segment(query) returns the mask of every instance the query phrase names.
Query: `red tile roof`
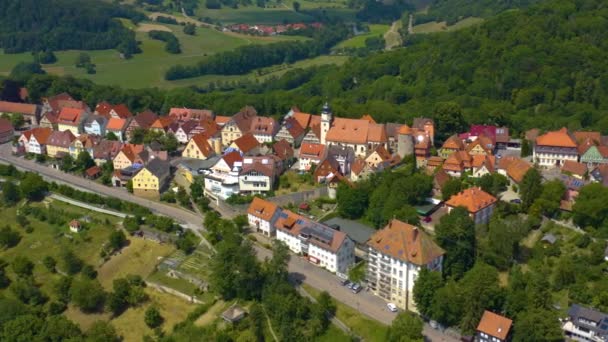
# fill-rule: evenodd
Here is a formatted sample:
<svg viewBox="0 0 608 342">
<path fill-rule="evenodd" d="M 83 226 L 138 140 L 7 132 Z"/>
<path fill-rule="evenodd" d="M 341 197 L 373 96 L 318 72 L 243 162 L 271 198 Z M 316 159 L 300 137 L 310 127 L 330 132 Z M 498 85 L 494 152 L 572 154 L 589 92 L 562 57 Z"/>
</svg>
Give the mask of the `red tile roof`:
<svg viewBox="0 0 608 342">
<path fill-rule="evenodd" d="M 576 175 L 582 177 L 588 172 L 586 164 L 581 163 L 569 160 L 566 160 L 563 165 L 561 169 L 562 173 L 571 173 L 572 175 Z"/>
<path fill-rule="evenodd" d="M 305 130 L 304 129 L 295 118 L 289 118 L 287 119 L 286 119 L 283 125 L 294 139 L 297 138 L 303 134 Z"/>
<path fill-rule="evenodd" d="M 83 109 L 77 108 L 65 107 L 61 109 L 61 110 L 58 117 L 58 123 L 62 124 L 73 125 L 78 125 L 84 112 Z"/>
<path fill-rule="evenodd" d="M 50 135 L 47 141 L 48 145 L 66 148 L 68 148 L 70 145 L 76 138 L 70 130 L 66 130 L 62 132 L 60 131 L 53 131 Z"/>
<path fill-rule="evenodd" d="M 464 144 L 463 142 L 458 135 L 453 135 L 446 139 L 442 146 L 442 149 L 459 150 L 464 150 Z"/>
<path fill-rule="evenodd" d="M 321 144 L 306 143 L 302 143 L 301 147 L 300 148 L 300 158 L 306 157 L 307 158 L 315 158 L 319 159 L 323 158 L 325 150 L 325 145 Z"/>
<path fill-rule="evenodd" d="M 367 244 L 382 254 L 388 255 L 395 259 L 411 263 L 420 266 L 427 265 L 437 258 L 445 254 L 445 251 L 435 243 L 431 237 L 419 228 L 395 219 L 392 219 L 387 226 L 373 234 L 368 241 Z"/>
<path fill-rule="evenodd" d="M 250 151 L 259 146 L 259 143 L 255 137 L 250 133 L 248 133 L 243 135 L 239 138 L 233 141 L 233 142 L 241 152 L 246 153 L 250 152 Z"/>
<path fill-rule="evenodd" d="M 278 209 L 278 207 L 276 204 L 258 197 L 254 197 L 254 198 L 250 205 L 248 209 L 248 214 L 269 222 L 272 218 Z"/>
<path fill-rule="evenodd" d="M 595 131 L 577 131 L 573 133 L 573 134 L 577 142 L 580 143 L 588 139 L 592 140 L 595 144 L 599 144 L 601 140 L 601 136 L 600 132 Z"/>
<path fill-rule="evenodd" d="M 275 143 L 272 147 L 275 154 L 278 157 L 282 160 L 286 160 L 294 157 L 294 151 L 290 144 L 285 139 L 281 139 L 280 141 Z"/>
<path fill-rule="evenodd" d="M 310 114 L 297 111 L 295 111 L 293 115 L 293 117 L 300 125 L 302 128 L 306 129 L 310 126 L 311 122 L 312 115 Z"/>
<path fill-rule="evenodd" d="M 213 149 L 209 143 L 206 135 L 201 133 L 194 136 L 191 139 L 196 146 L 203 155 L 203 156 L 207 157 L 214 153 Z"/>
<path fill-rule="evenodd" d="M 368 121 L 359 119 L 335 118 L 331 127 L 327 133 L 326 138 L 327 141 L 331 141 L 354 144 L 363 144 L 367 143 L 368 132 L 370 123 Z"/>
<path fill-rule="evenodd" d="M 251 124 L 250 133 L 256 134 L 265 135 L 263 134 L 273 135 L 277 132 L 278 128 L 278 124 L 274 118 L 257 116 L 251 120 Z"/>
<path fill-rule="evenodd" d="M 14 102 L 0 101 L 0 113 L 13 113 L 31 115 L 35 115 L 37 111 L 37 106 L 32 104 L 18 103 Z"/>
<path fill-rule="evenodd" d="M 181 121 L 196 120 L 209 119 L 213 119 L 213 113 L 211 110 L 203 109 L 178 108 L 177 108 L 170 108 L 169 116 L 175 118 L 173 119 Z"/>
<path fill-rule="evenodd" d="M 512 320 L 502 316 L 486 310 L 483 315 L 478 325 L 477 330 L 478 331 L 497 338 L 501 340 L 506 340 L 512 325 Z"/>
<path fill-rule="evenodd" d="M 140 128 L 145 129 L 147 129 L 157 120 L 158 116 L 157 114 L 149 110 L 147 110 L 137 114 L 134 118 L 135 122 L 136 121 Z"/>
<path fill-rule="evenodd" d="M 113 117 L 108 120 L 108 122 L 106 126 L 106 130 L 115 131 L 119 131 L 123 129 L 127 123 L 127 120 Z"/>
<path fill-rule="evenodd" d="M 47 144 L 48 139 L 52 133 L 53 131 L 52 129 L 48 128 L 43 128 L 37 127 L 39 128 L 34 128 L 30 130 L 23 133 L 26 137 L 30 137 L 33 135 L 36 140 L 39 144 Z"/>
<path fill-rule="evenodd" d="M 506 171 L 507 175 L 511 178 L 517 183 L 520 183 L 526 173 L 532 166 L 527 162 L 517 157 L 511 156 L 504 156 L 498 163 L 498 168 Z"/>
<path fill-rule="evenodd" d="M 497 199 L 493 196 L 487 193 L 478 187 L 466 189 L 452 196 L 445 204 L 451 207 L 458 207 L 462 206 L 466 208 L 471 213 L 475 213 L 497 202 Z"/>
<path fill-rule="evenodd" d="M 243 159 L 241 155 L 238 151 L 233 151 L 224 155 L 222 158 L 227 165 L 232 169 L 234 165 L 234 163 L 238 161 L 242 161 Z"/>
<path fill-rule="evenodd" d="M 536 144 L 543 146 L 550 146 L 576 148 L 577 146 L 576 142 L 565 127 L 557 131 L 554 131 L 546 133 L 536 138 Z"/>
</svg>

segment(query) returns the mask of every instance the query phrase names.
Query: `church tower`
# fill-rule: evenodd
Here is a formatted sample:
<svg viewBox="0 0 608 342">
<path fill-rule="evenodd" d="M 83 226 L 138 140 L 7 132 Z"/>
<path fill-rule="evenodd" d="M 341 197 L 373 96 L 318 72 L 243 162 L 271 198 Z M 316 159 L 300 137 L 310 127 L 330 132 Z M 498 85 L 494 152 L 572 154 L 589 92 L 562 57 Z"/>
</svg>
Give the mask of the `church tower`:
<svg viewBox="0 0 608 342">
<path fill-rule="evenodd" d="M 327 102 L 326 102 L 322 109 L 321 116 L 321 130 L 320 135 L 321 144 L 325 145 L 326 143 L 326 137 L 329 130 L 331 126 L 333 120 L 333 116 L 330 108 Z"/>
<path fill-rule="evenodd" d="M 406 123 L 398 130 L 397 153 L 402 159 L 407 156 L 414 154 L 414 143 L 411 129 Z"/>
</svg>

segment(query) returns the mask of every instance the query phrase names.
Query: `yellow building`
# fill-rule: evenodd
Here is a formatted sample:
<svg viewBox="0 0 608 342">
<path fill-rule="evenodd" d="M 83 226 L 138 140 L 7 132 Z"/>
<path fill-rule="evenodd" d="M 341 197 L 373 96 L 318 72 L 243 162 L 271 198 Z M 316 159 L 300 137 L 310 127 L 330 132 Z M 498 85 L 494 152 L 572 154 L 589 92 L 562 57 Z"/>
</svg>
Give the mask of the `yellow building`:
<svg viewBox="0 0 608 342">
<path fill-rule="evenodd" d="M 53 131 L 49 137 L 47 141 L 47 156 L 54 158 L 64 155 L 69 155 L 69 148 L 71 143 L 75 140 L 75 136 L 73 135 L 71 131 L 67 130 L 62 132 L 60 131 Z"/>
<path fill-rule="evenodd" d="M 182 154 L 183 157 L 195 159 L 206 159 L 214 155 L 214 152 L 205 135 L 203 134 L 197 134 L 190 139 L 184 150 Z"/>
<path fill-rule="evenodd" d="M 170 173 L 170 164 L 166 161 L 156 158 L 155 158 L 132 178 L 133 192 L 136 196 L 155 199 L 160 199 L 160 194 L 169 179 Z"/>
</svg>

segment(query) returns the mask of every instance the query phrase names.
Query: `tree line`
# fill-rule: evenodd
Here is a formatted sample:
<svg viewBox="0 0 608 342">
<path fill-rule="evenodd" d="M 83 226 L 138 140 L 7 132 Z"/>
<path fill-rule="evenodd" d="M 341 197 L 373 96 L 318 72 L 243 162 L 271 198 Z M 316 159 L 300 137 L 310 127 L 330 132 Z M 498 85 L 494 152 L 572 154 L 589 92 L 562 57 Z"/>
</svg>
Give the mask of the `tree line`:
<svg viewBox="0 0 608 342">
<path fill-rule="evenodd" d="M 124 53 L 134 53 L 131 48 L 135 41 L 134 33 L 123 26 L 116 18 L 126 18 L 137 22 L 145 19 L 144 15 L 131 7 L 112 4 L 100 1 L 89 1 L 86 6 L 82 6 L 81 2 L 76 0 L 51 0 L 42 2 L 33 0 L 20 1 L 16 0 L 8 0 L 0 2 L 0 47 L 4 49 L 4 53 L 16 53 L 28 51 L 66 50 L 70 49 L 93 50 L 118 48 Z"/>
<path fill-rule="evenodd" d="M 240 47 L 234 50 L 216 54 L 201 61 L 196 65 L 192 66 L 177 65 L 168 69 L 165 75 L 165 79 L 174 80 L 195 77 L 210 74 L 232 75 L 243 74 L 255 69 L 283 63 L 292 63 L 304 59 L 314 57 L 327 52 L 332 46 L 346 37 L 348 32 L 344 26 L 336 26 L 319 31 L 310 41 L 283 42 L 264 45 L 251 45 Z"/>
<path fill-rule="evenodd" d="M 166 51 L 172 54 L 177 54 L 181 53 L 181 49 L 179 40 L 177 39 L 175 35 L 171 32 L 157 30 L 153 30 L 148 32 L 148 36 L 152 39 L 158 40 L 162 41 L 166 43 L 165 47 L 165 51 Z"/>
<path fill-rule="evenodd" d="M 439 0 L 433 2 L 429 7 L 427 13 L 419 13 L 415 14 L 415 24 L 421 24 L 433 21 L 440 22 L 446 21 L 447 25 L 452 25 L 461 20 L 468 17 L 478 17 L 487 18 L 509 9 L 526 8 L 539 2 L 539 0 L 510 0 L 504 1 L 482 0 Z"/>
</svg>

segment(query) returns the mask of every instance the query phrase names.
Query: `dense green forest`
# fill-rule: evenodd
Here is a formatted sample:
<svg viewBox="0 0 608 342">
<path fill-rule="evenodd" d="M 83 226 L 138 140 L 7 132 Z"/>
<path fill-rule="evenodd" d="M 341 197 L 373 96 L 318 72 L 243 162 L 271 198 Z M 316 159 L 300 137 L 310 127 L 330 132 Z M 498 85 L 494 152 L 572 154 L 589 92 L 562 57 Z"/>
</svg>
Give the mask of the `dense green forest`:
<svg viewBox="0 0 608 342">
<path fill-rule="evenodd" d="M 430 6 L 426 14 L 416 14 L 415 19 L 416 24 L 433 21 L 440 22 L 445 20 L 449 26 L 464 18 L 469 17 L 479 17 L 486 18 L 509 9 L 525 8 L 542 0 L 506 0 L 502 1 L 490 0 L 436 0 Z"/>
<path fill-rule="evenodd" d="M 210 74 L 230 75 L 243 74 L 255 69 L 283 63 L 292 63 L 296 61 L 313 57 L 328 52 L 330 48 L 348 36 L 348 29 L 341 25 L 326 28 L 316 32 L 312 32 L 312 40 L 301 42 L 297 41 L 276 43 L 265 45 L 249 45 L 240 47 L 232 51 L 228 51 L 214 55 L 201 61 L 196 66 L 186 66 L 180 65 L 174 66 L 167 71 L 165 76 L 166 80 L 173 80 L 200 76 Z"/>
<path fill-rule="evenodd" d="M 27 51 L 62 50 L 74 49 L 93 50 L 119 48 L 124 53 L 134 53 L 131 48 L 135 41 L 134 34 L 113 18 L 127 18 L 137 21 L 143 20 L 145 16 L 129 7 L 121 6 L 96 0 L 87 1 L 84 7 L 83 1 L 75 0 L 2 0 L 0 4 L 0 48 L 4 49 L 4 53 L 15 53 Z"/>
</svg>

